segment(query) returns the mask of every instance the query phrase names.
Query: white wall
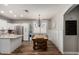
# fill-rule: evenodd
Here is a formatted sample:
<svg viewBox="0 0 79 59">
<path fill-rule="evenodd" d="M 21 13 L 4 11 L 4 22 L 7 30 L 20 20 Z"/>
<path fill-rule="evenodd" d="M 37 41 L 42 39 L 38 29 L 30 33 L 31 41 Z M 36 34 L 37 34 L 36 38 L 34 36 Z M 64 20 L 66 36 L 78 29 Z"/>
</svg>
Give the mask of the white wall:
<svg viewBox="0 0 79 59">
<path fill-rule="evenodd" d="M 63 16 L 59 14 L 55 16 L 56 17 L 52 19 L 52 28 L 50 32 L 48 33 L 52 33 L 50 35 L 52 36 L 49 38 L 58 48 L 62 53 L 63 51 Z"/>
<path fill-rule="evenodd" d="M 61 7 L 61 11 L 60 9 L 59 12 L 51 19 L 52 21 L 52 27 L 49 31 L 49 39 L 57 46 L 59 50 L 63 53 L 63 27 L 64 23 L 63 25 L 64 20 L 63 22 L 64 18 L 63 20 L 64 13 L 73 5 L 65 5 L 62 9 Z"/>
</svg>

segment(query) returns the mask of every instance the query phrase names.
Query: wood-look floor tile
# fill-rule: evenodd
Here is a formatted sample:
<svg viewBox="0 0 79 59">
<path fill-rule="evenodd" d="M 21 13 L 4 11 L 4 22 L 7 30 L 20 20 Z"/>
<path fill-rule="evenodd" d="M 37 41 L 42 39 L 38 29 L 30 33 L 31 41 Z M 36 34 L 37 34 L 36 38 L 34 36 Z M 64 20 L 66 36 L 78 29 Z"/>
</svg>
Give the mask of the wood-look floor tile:
<svg viewBox="0 0 79 59">
<path fill-rule="evenodd" d="M 58 50 L 54 44 L 50 41 L 46 42 L 48 43 L 48 47 L 46 51 L 40 50 L 33 50 L 33 42 L 23 42 L 22 45 L 13 52 L 12 51 L 11 55 L 61 55 L 60 51 Z"/>
<path fill-rule="evenodd" d="M 48 41 L 48 49 L 46 51 L 38 50 L 33 50 L 33 42 L 29 43 L 30 42 L 22 42 L 24 43 L 20 46 L 22 47 L 20 47 L 13 52 L 12 54 L 13 54 L 17 55 L 15 54 L 19 55 L 61 55 L 60 51 L 58 50 L 54 44 L 50 41 Z"/>
</svg>

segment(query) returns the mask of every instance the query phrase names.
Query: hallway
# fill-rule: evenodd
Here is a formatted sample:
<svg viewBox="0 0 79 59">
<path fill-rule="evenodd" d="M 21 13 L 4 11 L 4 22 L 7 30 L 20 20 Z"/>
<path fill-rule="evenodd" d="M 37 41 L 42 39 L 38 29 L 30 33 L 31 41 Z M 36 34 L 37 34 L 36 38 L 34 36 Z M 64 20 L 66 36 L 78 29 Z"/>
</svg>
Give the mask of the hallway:
<svg viewBox="0 0 79 59">
<path fill-rule="evenodd" d="M 33 46 L 31 41 L 31 43 L 27 42 L 23 42 L 21 47 L 20 47 L 13 52 L 12 55 L 61 55 L 61 54 L 56 47 L 51 41 L 48 41 L 48 50 L 46 51 L 37 50 L 33 50 L 32 46 Z"/>
</svg>

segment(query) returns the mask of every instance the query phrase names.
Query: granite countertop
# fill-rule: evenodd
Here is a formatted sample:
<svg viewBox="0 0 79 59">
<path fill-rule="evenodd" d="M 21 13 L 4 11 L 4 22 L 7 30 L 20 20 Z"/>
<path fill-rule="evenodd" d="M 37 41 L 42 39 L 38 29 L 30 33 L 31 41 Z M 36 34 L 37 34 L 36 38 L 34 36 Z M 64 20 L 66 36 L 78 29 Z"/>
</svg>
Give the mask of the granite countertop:
<svg viewBox="0 0 79 59">
<path fill-rule="evenodd" d="M 12 34 L 2 34 L 4 35 L 0 35 L 0 39 L 11 38 L 17 38 L 22 37 L 22 35 L 18 35 Z"/>
</svg>

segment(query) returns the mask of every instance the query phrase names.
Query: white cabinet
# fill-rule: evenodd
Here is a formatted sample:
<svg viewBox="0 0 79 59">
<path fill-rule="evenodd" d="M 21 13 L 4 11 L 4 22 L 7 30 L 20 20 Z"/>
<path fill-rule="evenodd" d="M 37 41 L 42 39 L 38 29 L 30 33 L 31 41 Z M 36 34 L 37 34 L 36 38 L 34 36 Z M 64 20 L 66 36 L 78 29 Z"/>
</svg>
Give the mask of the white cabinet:
<svg viewBox="0 0 79 59">
<path fill-rule="evenodd" d="M 0 38 L 0 53 L 10 54 L 12 52 L 17 48 L 20 46 L 21 46 L 22 42 L 22 37 L 20 36 L 21 37 L 11 38 Z"/>
<path fill-rule="evenodd" d="M 15 30 L 15 26 L 16 27 L 14 24 L 8 23 L 8 29 L 11 30 Z"/>
<path fill-rule="evenodd" d="M 77 45 L 78 39 L 77 41 L 77 36 L 75 35 L 71 35 L 69 36 L 65 36 L 64 43 L 64 47 L 63 45 L 65 54 L 73 54 L 77 54 L 78 50 L 77 47 L 78 49 Z M 77 53 L 75 53 L 75 52 L 76 52 Z"/>
<path fill-rule="evenodd" d="M 0 19 L 0 30 L 4 30 L 7 29 L 8 25 L 7 21 L 6 21 L 2 19 Z"/>
</svg>

